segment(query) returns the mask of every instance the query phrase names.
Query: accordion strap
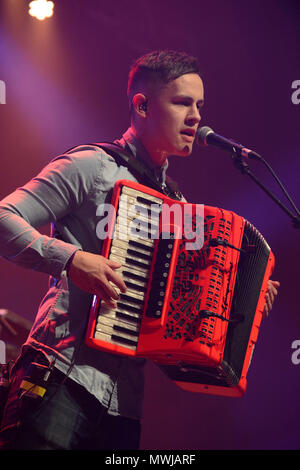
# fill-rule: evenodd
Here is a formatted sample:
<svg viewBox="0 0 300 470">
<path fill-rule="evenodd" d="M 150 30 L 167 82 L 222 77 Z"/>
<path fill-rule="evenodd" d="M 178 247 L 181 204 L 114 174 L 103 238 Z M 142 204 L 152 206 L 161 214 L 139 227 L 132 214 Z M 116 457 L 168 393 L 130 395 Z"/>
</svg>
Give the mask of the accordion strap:
<svg viewBox="0 0 300 470">
<path fill-rule="evenodd" d="M 140 160 L 136 158 L 128 151 L 122 147 L 114 143 L 106 142 L 101 143 L 94 143 L 91 145 L 97 146 L 101 148 L 115 159 L 117 163 L 127 166 L 128 168 L 137 179 L 141 183 L 167 195 L 172 199 L 181 200 L 182 196 L 181 192 L 179 190 L 177 183 L 167 176 L 166 179 L 166 184 L 164 187 L 160 184 L 151 170 Z"/>
</svg>

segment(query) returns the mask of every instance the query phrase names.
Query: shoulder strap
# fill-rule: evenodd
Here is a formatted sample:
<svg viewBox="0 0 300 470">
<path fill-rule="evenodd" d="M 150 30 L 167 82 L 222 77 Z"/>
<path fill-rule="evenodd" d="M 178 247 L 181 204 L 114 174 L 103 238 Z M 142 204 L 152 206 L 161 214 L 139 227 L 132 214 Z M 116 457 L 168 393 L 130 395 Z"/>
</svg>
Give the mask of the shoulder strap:
<svg viewBox="0 0 300 470">
<path fill-rule="evenodd" d="M 166 186 L 162 187 L 156 179 L 154 175 L 148 167 L 140 160 L 134 157 L 131 153 L 127 151 L 122 147 L 114 143 L 106 142 L 96 143 L 91 144 L 101 148 L 109 154 L 120 164 L 127 166 L 132 173 L 141 183 L 151 187 L 156 190 L 165 194 L 173 199 L 179 200 L 183 197 L 179 189 L 177 183 L 167 176 L 166 179 Z"/>
</svg>

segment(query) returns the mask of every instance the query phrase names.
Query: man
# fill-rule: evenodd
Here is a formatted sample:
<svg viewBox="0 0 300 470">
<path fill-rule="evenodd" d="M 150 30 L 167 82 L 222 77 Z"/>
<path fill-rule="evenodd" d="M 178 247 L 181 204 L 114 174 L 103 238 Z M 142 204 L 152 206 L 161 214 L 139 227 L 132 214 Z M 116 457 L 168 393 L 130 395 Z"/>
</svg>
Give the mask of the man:
<svg viewBox="0 0 300 470">
<path fill-rule="evenodd" d="M 2 438 L 6 448 L 23 449 L 136 449 L 139 445 L 143 392 L 143 376 L 144 360 L 119 356 L 87 348 L 84 338 L 92 295 L 97 294 L 110 308 L 115 306 L 121 292 L 126 292 L 126 285 L 117 271 L 121 264 L 101 257 L 101 241 L 96 236 L 97 208 L 109 200 L 115 181 L 122 179 L 137 180 L 130 170 L 96 146 L 86 145 L 76 148 L 56 158 L 45 167 L 37 177 L 2 201 L 0 215 L 2 256 L 22 266 L 49 274 L 51 278 L 49 290 L 42 301 L 31 332 L 12 374 L 12 381 L 2 424 Z M 204 91 L 197 60 L 183 53 L 160 51 L 141 57 L 131 68 L 128 85 L 131 120 L 131 126 L 118 143 L 151 170 L 154 177 L 164 191 L 169 156 L 174 155 L 188 157 L 191 153 L 196 131 L 201 118 L 200 112 L 204 102 Z M 50 372 L 45 394 L 34 393 L 33 387 L 41 371 Z M 37 228 L 53 221 L 55 228 L 51 237 L 39 234 Z M 277 285 L 270 283 L 266 312 L 272 307 Z"/>
</svg>

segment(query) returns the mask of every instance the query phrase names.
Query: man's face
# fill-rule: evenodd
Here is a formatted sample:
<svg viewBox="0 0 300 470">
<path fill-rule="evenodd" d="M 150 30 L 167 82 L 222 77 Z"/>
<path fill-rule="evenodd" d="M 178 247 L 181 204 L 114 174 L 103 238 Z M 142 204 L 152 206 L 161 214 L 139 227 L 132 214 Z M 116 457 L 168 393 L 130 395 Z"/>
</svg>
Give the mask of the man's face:
<svg viewBox="0 0 300 470">
<path fill-rule="evenodd" d="M 154 161 L 158 164 L 170 155 L 187 156 L 191 153 L 196 131 L 201 118 L 200 111 L 204 101 L 204 94 L 203 83 L 198 74 L 190 73 L 181 76 L 169 83 L 156 94 L 153 96 L 149 97 L 145 121 L 144 120 L 145 127 L 146 147 L 148 152 Z"/>
</svg>

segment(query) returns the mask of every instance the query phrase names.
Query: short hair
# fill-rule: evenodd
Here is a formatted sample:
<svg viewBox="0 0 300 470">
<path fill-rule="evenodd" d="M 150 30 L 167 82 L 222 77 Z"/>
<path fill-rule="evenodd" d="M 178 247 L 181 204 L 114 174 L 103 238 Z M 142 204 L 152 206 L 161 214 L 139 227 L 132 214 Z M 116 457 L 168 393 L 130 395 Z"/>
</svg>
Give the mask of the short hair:
<svg viewBox="0 0 300 470">
<path fill-rule="evenodd" d="M 200 77 L 200 70 L 197 58 L 191 56 L 184 52 L 179 52 L 171 50 L 157 50 L 149 53 L 138 58 L 132 65 L 129 72 L 128 81 L 127 94 L 129 102 L 129 108 L 132 113 L 132 99 L 135 94 L 145 89 L 152 93 L 159 90 L 170 82 L 185 74 L 192 73 L 198 74 Z"/>
</svg>

